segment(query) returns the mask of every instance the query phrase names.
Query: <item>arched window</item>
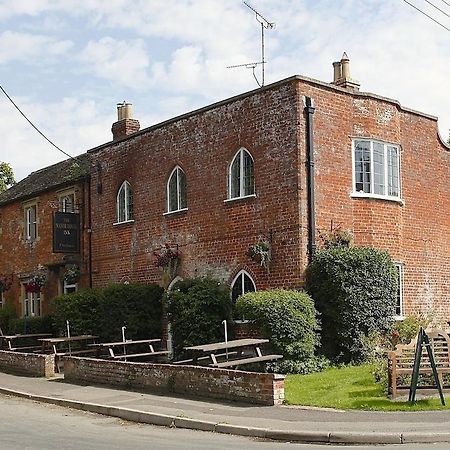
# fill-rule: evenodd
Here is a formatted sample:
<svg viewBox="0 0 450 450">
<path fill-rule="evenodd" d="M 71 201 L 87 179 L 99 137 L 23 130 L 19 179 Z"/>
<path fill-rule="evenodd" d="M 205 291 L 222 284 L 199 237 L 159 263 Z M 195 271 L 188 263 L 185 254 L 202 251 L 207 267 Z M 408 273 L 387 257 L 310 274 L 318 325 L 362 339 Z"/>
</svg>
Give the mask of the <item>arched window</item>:
<svg viewBox="0 0 450 450">
<path fill-rule="evenodd" d="M 234 157 L 229 170 L 229 199 L 245 197 L 255 194 L 254 163 L 253 159 L 249 152 L 245 149 L 241 148 Z"/>
<path fill-rule="evenodd" d="M 117 197 L 117 223 L 127 222 L 133 220 L 133 194 L 131 186 L 127 181 L 124 181 L 121 186 L 118 192 Z"/>
<path fill-rule="evenodd" d="M 167 212 L 179 211 L 187 208 L 186 187 L 186 176 L 183 170 L 178 166 L 173 169 L 167 184 Z"/>
<path fill-rule="evenodd" d="M 237 299 L 242 295 L 248 292 L 256 292 L 256 287 L 254 282 L 250 275 L 246 271 L 242 270 L 236 276 L 233 281 L 231 285 L 231 295 L 233 303 L 235 303 Z"/>
</svg>

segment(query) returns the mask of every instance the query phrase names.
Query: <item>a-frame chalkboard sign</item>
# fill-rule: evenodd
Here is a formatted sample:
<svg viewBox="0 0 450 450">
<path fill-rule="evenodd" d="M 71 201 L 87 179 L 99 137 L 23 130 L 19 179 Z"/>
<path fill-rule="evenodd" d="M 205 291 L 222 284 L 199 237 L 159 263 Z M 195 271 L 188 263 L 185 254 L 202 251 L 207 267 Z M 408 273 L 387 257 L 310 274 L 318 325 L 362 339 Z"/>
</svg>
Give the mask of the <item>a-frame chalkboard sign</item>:
<svg viewBox="0 0 450 450">
<path fill-rule="evenodd" d="M 416 394 L 417 387 L 419 376 L 419 371 L 422 354 L 422 348 L 424 344 L 427 351 L 427 353 L 430 362 L 433 374 L 440 397 L 441 402 L 445 407 L 445 400 L 443 395 L 442 388 L 438 375 L 435 361 L 429 338 L 424 329 L 421 327 L 418 335 L 417 340 L 413 370 L 410 389 L 409 396 L 409 402 L 414 403 Z"/>
</svg>

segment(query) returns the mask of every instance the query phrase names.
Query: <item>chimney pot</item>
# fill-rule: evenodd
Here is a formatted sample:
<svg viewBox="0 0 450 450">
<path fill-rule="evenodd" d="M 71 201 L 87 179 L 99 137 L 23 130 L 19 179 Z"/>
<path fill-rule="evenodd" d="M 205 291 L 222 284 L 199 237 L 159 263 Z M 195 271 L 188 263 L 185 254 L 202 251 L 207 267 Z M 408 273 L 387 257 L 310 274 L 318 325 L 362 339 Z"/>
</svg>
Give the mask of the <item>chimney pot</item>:
<svg viewBox="0 0 450 450">
<path fill-rule="evenodd" d="M 117 104 L 117 113 L 118 121 L 113 124 L 111 130 L 113 134 L 113 140 L 119 139 L 136 132 L 140 130 L 140 125 L 138 120 L 132 118 L 133 114 L 132 108 L 132 104 L 125 101 Z"/>
<path fill-rule="evenodd" d="M 335 83 L 342 78 L 342 69 L 341 62 L 339 61 L 335 62 L 333 62 L 334 74 L 334 78 L 333 83 Z"/>
<path fill-rule="evenodd" d="M 351 79 L 350 72 L 350 61 L 347 54 L 344 52 L 340 61 L 336 62 L 333 62 L 334 74 L 334 79 L 332 83 L 343 88 L 355 90 L 359 90 L 360 85 L 358 81 Z"/>
</svg>

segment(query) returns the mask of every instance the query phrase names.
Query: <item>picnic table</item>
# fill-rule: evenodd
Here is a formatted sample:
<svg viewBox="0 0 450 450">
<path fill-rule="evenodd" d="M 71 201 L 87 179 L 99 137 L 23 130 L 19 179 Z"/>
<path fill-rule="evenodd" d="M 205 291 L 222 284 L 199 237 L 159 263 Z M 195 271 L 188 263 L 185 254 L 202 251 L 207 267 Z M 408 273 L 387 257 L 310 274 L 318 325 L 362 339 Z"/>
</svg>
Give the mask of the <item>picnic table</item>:
<svg viewBox="0 0 450 450">
<path fill-rule="evenodd" d="M 77 336 L 44 338 L 38 339 L 41 343 L 42 353 L 52 353 L 56 356 L 70 356 L 79 354 L 80 355 L 92 353 L 96 353 L 96 349 L 87 347 L 89 343 L 94 343 L 99 336 L 89 335 L 79 335 Z"/>
<path fill-rule="evenodd" d="M 126 359 L 135 359 L 145 357 L 151 357 L 163 355 L 166 355 L 170 352 L 163 350 L 155 351 L 154 344 L 161 342 L 161 339 L 144 339 L 142 340 L 129 340 L 103 343 L 91 344 L 99 350 L 106 349 L 111 359 L 128 361 Z M 131 352 L 127 352 L 128 348 Z"/>
<path fill-rule="evenodd" d="M 273 354 L 263 355 L 260 347 L 270 341 L 267 339 L 238 339 L 225 342 L 214 343 L 187 347 L 184 350 L 196 353 L 193 358 L 189 360 L 177 361 L 177 364 L 190 363 L 197 364 L 205 360 L 209 366 L 219 368 L 235 367 L 248 364 L 277 360 L 283 357 L 282 355 Z"/>
<path fill-rule="evenodd" d="M 30 351 L 28 350 L 36 351 L 42 348 L 40 344 L 39 346 L 38 338 L 44 338 L 52 335 L 49 333 L 36 333 L 32 334 L 28 334 L 0 335 L 1 342 L 1 348 L 11 351 Z"/>
</svg>

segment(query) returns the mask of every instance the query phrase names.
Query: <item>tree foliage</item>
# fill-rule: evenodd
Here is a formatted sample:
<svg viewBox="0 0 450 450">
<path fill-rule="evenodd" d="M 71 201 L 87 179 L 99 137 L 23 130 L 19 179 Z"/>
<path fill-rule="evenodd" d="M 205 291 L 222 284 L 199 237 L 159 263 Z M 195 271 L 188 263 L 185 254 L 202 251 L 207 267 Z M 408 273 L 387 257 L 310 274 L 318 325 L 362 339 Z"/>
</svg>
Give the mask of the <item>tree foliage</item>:
<svg viewBox="0 0 450 450">
<path fill-rule="evenodd" d="M 322 351 L 327 357 L 342 362 L 357 362 L 364 359 L 365 342 L 371 332 L 388 332 L 394 321 L 398 272 L 387 252 L 370 248 L 352 247 L 350 248 L 335 248 L 323 249 L 317 253 L 307 271 L 306 280 L 306 288 L 315 301 L 316 307 L 321 314 L 322 328 Z"/>
<path fill-rule="evenodd" d="M 162 300 L 163 292 L 162 288 L 154 284 L 146 285 L 137 283 L 128 285 L 120 284 L 114 284 L 102 289 L 90 289 L 70 294 L 64 295 L 54 299 L 54 322 L 57 333 L 65 333 L 67 319 L 70 323 L 70 327 L 73 334 L 91 334 L 98 335 L 102 341 L 114 341 L 121 340 L 121 326 L 126 326 L 126 337 L 132 339 L 160 338 L 162 331 Z"/>
<path fill-rule="evenodd" d="M 247 293 L 239 298 L 236 303 L 236 311 L 237 315 L 253 321 L 260 326 L 264 337 L 269 339 L 275 352 L 283 354 L 284 358 L 281 362 L 276 363 L 274 370 L 283 372 L 288 371 L 303 372 L 307 371 L 304 363 L 310 364 L 314 357 L 315 350 L 319 343 L 318 336 L 319 326 L 317 320 L 317 314 L 312 299 L 305 292 L 282 290 L 271 290 Z"/>
<path fill-rule="evenodd" d="M 5 191 L 6 190 L 11 186 L 15 184 L 15 180 L 13 171 L 9 163 L 4 162 L 0 162 L 0 193 Z"/>
<path fill-rule="evenodd" d="M 231 301 L 228 288 L 215 280 L 207 278 L 185 279 L 176 283 L 167 295 L 167 310 L 172 332 L 174 354 L 176 358 L 183 353 L 183 347 L 220 341 L 224 341 L 224 330 L 222 320 L 229 320 L 231 316 Z"/>
</svg>

